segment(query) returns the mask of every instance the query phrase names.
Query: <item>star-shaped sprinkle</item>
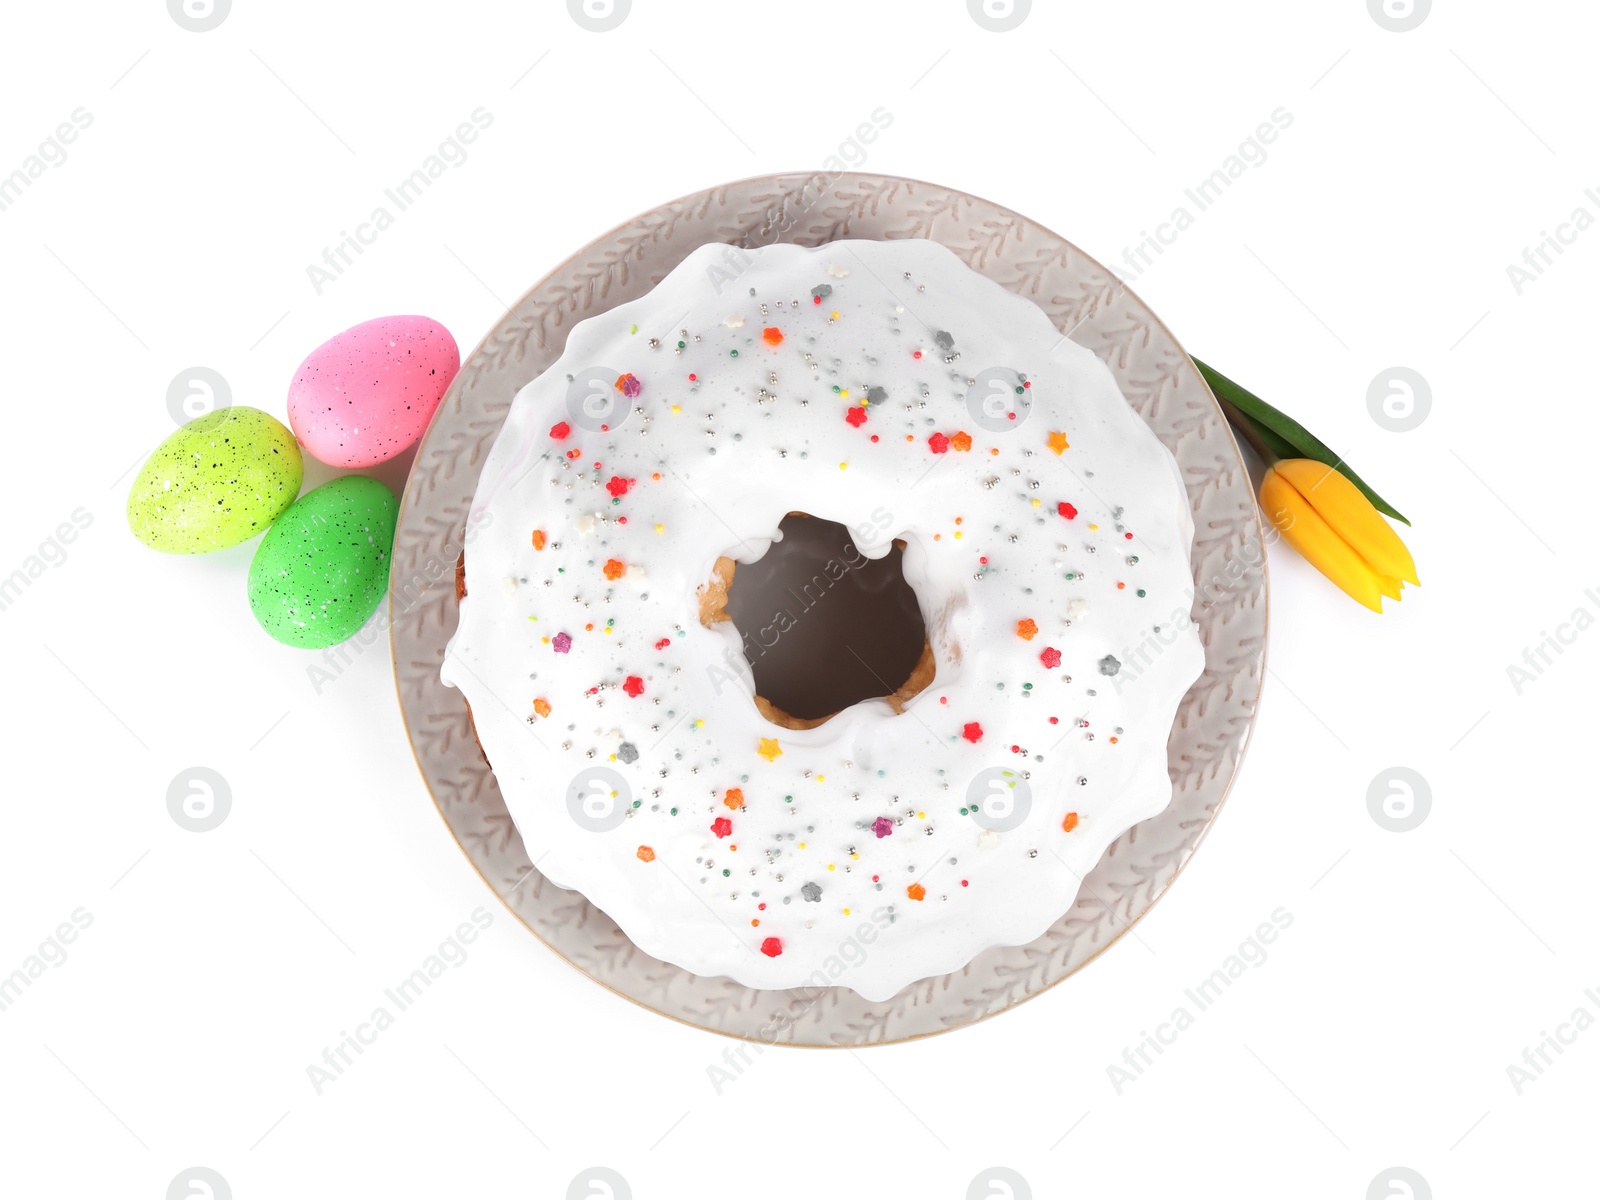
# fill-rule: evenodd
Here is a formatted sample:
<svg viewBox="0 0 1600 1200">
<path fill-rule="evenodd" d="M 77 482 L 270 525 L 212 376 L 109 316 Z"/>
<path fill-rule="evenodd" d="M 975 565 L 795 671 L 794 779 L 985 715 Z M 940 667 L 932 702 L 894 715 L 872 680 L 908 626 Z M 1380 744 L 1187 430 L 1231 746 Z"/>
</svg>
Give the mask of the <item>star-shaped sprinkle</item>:
<svg viewBox="0 0 1600 1200">
<path fill-rule="evenodd" d="M 1066 448 L 1070 448 L 1064 432 L 1054 431 L 1048 435 L 1047 446 L 1058 456 L 1062 454 Z"/>
<path fill-rule="evenodd" d="M 783 754 L 782 750 L 777 739 L 761 738 L 758 743 L 758 753 L 771 762 Z"/>
</svg>

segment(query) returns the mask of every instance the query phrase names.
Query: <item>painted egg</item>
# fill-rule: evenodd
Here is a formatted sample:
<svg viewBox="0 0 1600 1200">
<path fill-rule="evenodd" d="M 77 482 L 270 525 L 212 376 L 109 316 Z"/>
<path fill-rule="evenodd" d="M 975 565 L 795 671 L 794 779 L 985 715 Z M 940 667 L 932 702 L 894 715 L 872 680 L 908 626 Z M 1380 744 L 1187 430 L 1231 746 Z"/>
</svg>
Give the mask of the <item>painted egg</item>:
<svg viewBox="0 0 1600 1200">
<path fill-rule="evenodd" d="M 302 481 L 303 459 L 291 431 L 270 415 L 254 408 L 233 406 L 211 412 L 182 426 L 161 444 L 141 468 L 127 500 L 127 523 L 136 537 L 151 548 L 172 554 L 195 554 L 227 548 L 263 532 L 294 502 Z"/>
<path fill-rule="evenodd" d="M 311 490 L 284 512 L 258 547 L 248 574 L 249 603 L 258 622 L 276 640 L 299 648 L 323 648 L 343 641 L 356 633 L 379 606 L 386 588 L 399 505 L 393 493 L 382 482 L 363 476 L 344 476 Z"/>
<path fill-rule="evenodd" d="M 433 320 L 418 316 L 393 316 L 371 320 L 340 333 L 313 351 L 298 368 L 287 396 L 290 424 L 303 447 L 318 459 L 330 465 L 348 468 L 368 467 L 395 457 L 418 440 L 459 368 L 459 348 L 449 331 Z"/>
</svg>

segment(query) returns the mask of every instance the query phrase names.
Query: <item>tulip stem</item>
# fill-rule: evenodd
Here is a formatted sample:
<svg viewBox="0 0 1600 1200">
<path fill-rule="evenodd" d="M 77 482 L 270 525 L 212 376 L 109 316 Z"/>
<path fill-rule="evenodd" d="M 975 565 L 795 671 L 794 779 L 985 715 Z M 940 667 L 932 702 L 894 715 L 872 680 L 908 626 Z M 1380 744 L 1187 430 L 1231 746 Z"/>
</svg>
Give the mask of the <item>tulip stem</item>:
<svg viewBox="0 0 1600 1200">
<path fill-rule="evenodd" d="M 1256 453 L 1264 466 L 1270 466 L 1283 456 L 1274 452 L 1267 444 L 1260 430 L 1241 412 L 1229 401 L 1219 396 L 1217 398 L 1225 416 L 1235 432 L 1247 442 Z"/>
</svg>

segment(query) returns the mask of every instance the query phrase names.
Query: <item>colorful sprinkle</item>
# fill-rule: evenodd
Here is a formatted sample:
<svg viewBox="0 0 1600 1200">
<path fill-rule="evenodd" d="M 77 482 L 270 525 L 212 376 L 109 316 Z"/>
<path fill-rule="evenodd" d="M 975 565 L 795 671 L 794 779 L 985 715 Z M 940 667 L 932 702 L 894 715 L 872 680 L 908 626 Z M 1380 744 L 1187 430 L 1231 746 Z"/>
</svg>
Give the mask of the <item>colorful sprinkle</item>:
<svg viewBox="0 0 1600 1200">
<path fill-rule="evenodd" d="M 1066 832 L 1070 832 L 1077 828 L 1079 823 L 1079 814 L 1076 812 L 1069 812 L 1065 816 L 1062 822 L 1062 829 Z"/>
<path fill-rule="evenodd" d="M 761 942 L 760 950 L 765 956 L 774 958 L 781 955 L 783 948 L 781 940 L 776 937 L 768 937 Z"/>
<path fill-rule="evenodd" d="M 947 453 L 950 445 L 950 440 L 945 434 L 936 432 L 928 440 L 930 449 L 935 455 Z"/>
<path fill-rule="evenodd" d="M 1057 431 L 1050 433 L 1047 439 L 1047 447 L 1059 457 L 1070 446 L 1064 433 Z"/>
<path fill-rule="evenodd" d="M 552 648 L 556 653 L 565 654 L 569 652 L 572 644 L 572 638 L 567 632 L 560 632 L 551 640 Z"/>
<path fill-rule="evenodd" d="M 913 883 L 907 887 L 906 892 L 908 898 L 914 901 L 921 901 L 925 898 L 926 892 L 925 888 L 920 883 Z"/>
<path fill-rule="evenodd" d="M 1030 640 L 1038 633 L 1038 626 L 1032 618 L 1026 618 L 1018 622 L 1016 629 L 1017 636 L 1026 641 Z"/>
<path fill-rule="evenodd" d="M 1060 665 L 1062 657 L 1060 651 L 1052 647 L 1047 647 L 1040 654 L 1040 660 L 1047 669 L 1054 669 Z"/>
<path fill-rule="evenodd" d="M 980 741 L 983 735 L 983 731 L 980 723 L 976 722 L 969 722 L 963 725 L 962 732 L 962 737 L 971 743 L 975 744 Z"/>
<path fill-rule="evenodd" d="M 889 817 L 881 816 L 873 820 L 872 829 L 876 837 L 880 839 L 891 835 L 893 831 L 893 822 Z"/>
<path fill-rule="evenodd" d="M 641 390 L 641 381 L 631 373 L 624 373 L 614 382 L 614 388 L 629 398 L 637 397 Z"/>
<path fill-rule="evenodd" d="M 533 548 L 537 551 L 543 551 L 547 542 L 545 531 L 536 529 L 532 532 L 531 539 Z"/>
<path fill-rule="evenodd" d="M 710 829 L 719 840 L 731 835 L 733 828 L 731 820 L 726 817 L 718 817 L 712 822 Z"/>
<path fill-rule="evenodd" d="M 644 692 L 644 682 L 640 676 L 627 676 L 622 686 L 623 690 L 629 697 L 636 698 Z"/>
<path fill-rule="evenodd" d="M 613 558 L 607 560 L 603 567 L 604 577 L 608 580 L 616 580 L 622 577 L 626 572 L 626 567 L 620 560 Z"/>
<path fill-rule="evenodd" d="M 1070 520 L 1074 518 L 1078 515 L 1078 511 L 1073 505 L 1065 501 L 1058 503 L 1058 514 L 1063 517 Z"/>
<path fill-rule="evenodd" d="M 734 787 L 727 790 L 723 798 L 724 805 L 730 809 L 736 810 L 742 807 L 745 802 L 744 794 L 741 788 Z"/>
<path fill-rule="evenodd" d="M 566 422 L 560 422 L 550 428 L 549 434 L 551 438 L 557 441 L 565 440 L 571 434 L 571 426 Z"/>
<path fill-rule="evenodd" d="M 656 856 L 653 848 L 647 845 L 640 845 L 636 851 L 636 855 L 639 860 L 646 863 L 653 862 Z"/>
<path fill-rule="evenodd" d="M 758 753 L 770 762 L 784 754 L 777 739 L 761 738 L 758 742 Z"/>
<path fill-rule="evenodd" d="M 763 329 L 762 336 L 764 342 L 769 345 L 776 346 L 780 344 L 784 340 L 784 336 L 779 328 L 775 327 L 768 327 Z"/>
</svg>

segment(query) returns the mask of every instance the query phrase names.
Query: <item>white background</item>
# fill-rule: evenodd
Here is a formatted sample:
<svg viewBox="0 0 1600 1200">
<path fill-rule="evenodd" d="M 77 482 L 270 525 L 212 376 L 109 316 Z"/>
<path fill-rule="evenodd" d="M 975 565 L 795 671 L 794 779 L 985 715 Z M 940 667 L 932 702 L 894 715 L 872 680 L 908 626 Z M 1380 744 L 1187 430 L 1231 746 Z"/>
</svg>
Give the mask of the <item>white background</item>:
<svg viewBox="0 0 1600 1200">
<path fill-rule="evenodd" d="M 962 1196 L 981 1167 L 1004 1164 L 1031 1180 L 1034 1195 L 1363 1197 L 1386 1167 L 1417 1170 L 1436 1196 L 1593 1195 L 1600 1028 L 1587 1030 L 1519 1095 L 1506 1068 L 1581 1006 L 1600 1018 L 1600 960 L 1593 928 L 1595 662 L 1600 636 L 1583 632 L 1519 693 L 1506 669 L 1581 608 L 1600 615 L 1592 494 L 1596 229 L 1518 294 L 1505 268 L 1582 204 L 1598 216 L 1592 56 L 1600 21 L 1581 3 L 1442 2 L 1414 32 L 1386 32 L 1358 0 L 1039 4 L 1015 33 L 983 31 L 958 0 L 637 1 L 615 32 L 585 32 L 559 3 L 242 0 L 213 32 L 185 32 L 158 1 L 7 5 L 0 91 L 0 176 L 18 167 L 79 106 L 94 122 L 0 217 L 7 404 L 0 576 L 20 567 L 80 507 L 94 523 L 0 615 L 8 670 L 0 976 L 18 967 L 77 908 L 93 922 L 0 1018 L 5 1195 L 162 1197 L 182 1167 L 211 1166 L 238 1196 L 563 1196 L 582 1167 L 614 1167 L 638 1197 Z M 244 601 L 251 544 L 193 560 L 156 555 L 131 539 L 122 513 L 134 466 L 171 431 L 167 384 L 196 363 L 222 372 L 238 402 L 280 414 L 298 360 L 338 329 L 389 312 L 432 314 L 469 349 L 523 290 L 585 241 L 654 204 L 724 180 L 821 165 L 879 105 L 894 119 L 859 165 L 960 187 L 1020 210 L 1114 263 L 1281 105 L 1294 124 L 1134 285 L 1188 347 L 1304 420 L 1407 513 L 1423 586 L 1380 618 L 1353 605 L 1282 546 L 1273 549 L 1270 673 L 1248 760 L 1201 853 L 1134 935 L 1053 992 L 974 1029 L 863 1053 L 765 1050 L 718 1094 L 707 1073 L 735 1044 L 635 1008 L 565 966 L 502 910 L 439 823 L 404 740 L 383 642 L 317 695 L 296 652 L 262 635 Z M 320 1097 L 305 1070 L 478 907 L 494 922 L 454 969 Z M 305 270 L 480 105 L 495 121 L 456 166 L 320 296 Z M 1280 906 L 1294 917 L 1269 954 L 1119 1095 L 1106 1072 Z M 184 832 L 166 814 L 168 782 L 195 764 L 223 773 L 234 807 L 214 833 Z M 1426 777 L 1433 809 L 1413 833 L 1385 832 L 1367 813 L 1368 784 L 1396 764 Z M 1368 383 L 1397 363 L 1427 378 L 1433 409 L 1414 432 L 1389 432 L 1367 413 Z"/>
</svg>

